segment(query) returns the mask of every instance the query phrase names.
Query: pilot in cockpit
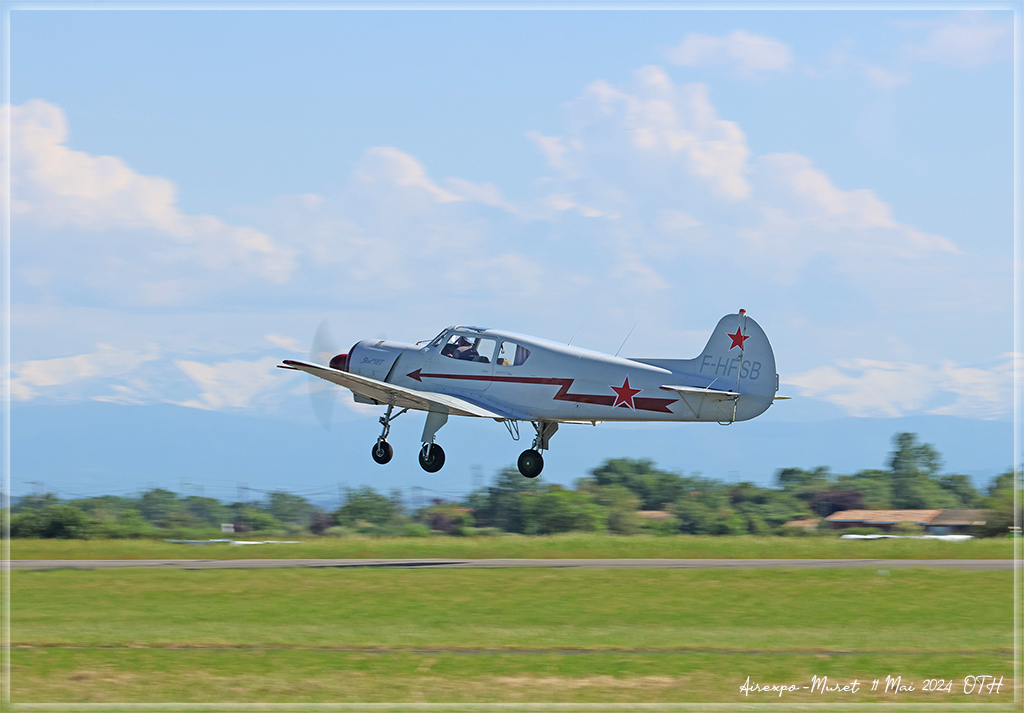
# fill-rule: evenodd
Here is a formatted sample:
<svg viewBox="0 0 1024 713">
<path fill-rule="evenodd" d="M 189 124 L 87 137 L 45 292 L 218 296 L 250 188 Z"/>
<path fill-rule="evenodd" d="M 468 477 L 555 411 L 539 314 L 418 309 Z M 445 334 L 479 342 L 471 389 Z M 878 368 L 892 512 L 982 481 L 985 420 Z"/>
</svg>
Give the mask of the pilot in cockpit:
<svg viewBox="0 0 1024 713">
<path fill-rule="evenodd" d="M 455 340 L 450 342 L 442 349 L 441 355 L 461 360 L 474 361 L 478 356 L 478 351 L 474 343 L 461 335 Z"/>
<path fill-rule="evenodd" d="M 454 352 L 455 358 L 468 361 L 474 361 L 479 355 L 478 351 L 474 343 L 463 337 L 460 337 L 456 345 Z"/>
</svg>

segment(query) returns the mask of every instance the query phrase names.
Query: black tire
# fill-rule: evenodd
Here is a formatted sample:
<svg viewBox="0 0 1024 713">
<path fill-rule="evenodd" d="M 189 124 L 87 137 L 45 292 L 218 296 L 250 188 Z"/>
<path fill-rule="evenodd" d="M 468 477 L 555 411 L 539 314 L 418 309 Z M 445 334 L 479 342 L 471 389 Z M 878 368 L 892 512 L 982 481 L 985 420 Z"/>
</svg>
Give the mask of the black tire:
<svg viewBox="0 0 1024 713">
<path fill-rule="evenodd" d="M 429 447 L 429 457 L 426 456 L 427 446 L 422 447 L 419 454 L 419 463 L 425 472 L 432 473 L 438 472 L 443 467 L 445 460 L 445 455 L 443 450 L 438 444 L 431 444 Z"/>
<path fill-rule="evenodd" d="M 541 453 L 535 450 L 530 449 L 522 452 L 518 460 L 518 467 L 522 475 L 528 478 L 536 478 L 542 472 L 544 463 Z"/>
<path fill-rule="evenodd" d="M 393 458 L 393 448 L 387 441 L 379 441 L 372 447 L 371 455 L 374 461 L 381 465 L 386 464 Z"/>
</svg>

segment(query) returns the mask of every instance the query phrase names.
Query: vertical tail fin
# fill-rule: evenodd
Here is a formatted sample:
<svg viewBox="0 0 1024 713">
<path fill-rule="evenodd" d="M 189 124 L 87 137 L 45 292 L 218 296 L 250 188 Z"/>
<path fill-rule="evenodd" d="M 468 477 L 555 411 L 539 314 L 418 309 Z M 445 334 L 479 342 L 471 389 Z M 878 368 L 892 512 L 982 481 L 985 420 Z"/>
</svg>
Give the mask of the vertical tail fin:
<svg viewBox="0 0 1024 713">
<path fill-rule="evenodd" d="M 689 372 L 713 380 L 709 385 L 717 389 L 736 391 L 743 394 L 766 397 L 769 401 L 773 398 L 778 386 L 774 355 L 769 340 L 760 326 L 741 309 L 738 314 L 727 315 L 720 320 L 703 351 L 696 359 L 688 360 Z"/>
</svg>

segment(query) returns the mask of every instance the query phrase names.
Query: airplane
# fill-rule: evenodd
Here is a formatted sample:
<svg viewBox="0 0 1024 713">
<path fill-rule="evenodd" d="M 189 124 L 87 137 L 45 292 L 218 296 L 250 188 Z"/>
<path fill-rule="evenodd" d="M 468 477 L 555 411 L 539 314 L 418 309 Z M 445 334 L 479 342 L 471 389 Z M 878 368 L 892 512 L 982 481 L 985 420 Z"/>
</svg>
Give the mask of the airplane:
<svg viewBox="0 0 1024 713">
<path fill-rule="evenodd" d="M 418 460 L 424 470 L 431 473 L 441 470 L 446 456 L 434 437 L 451 415 L 489 418 L 504 424 L 514 441 L 519 441 L 521 422 L 529 422 L 536 432 L 531 447 L 520 454 L 517 467 L 524 477 L 535 478 L 543 471 L 543 453 L 560 424 L 596 424 L 600 422 L 665 421 L 730 423 L 752 419 L 767 410 L 778 398 L 779 378 L 771 345 L 762 328 L 741 309 L 720 319 L 702 353 L 694 359 L 623 358 L 508 331 L 472 326 L 450 326 L 428 342 L 409 344 L 379 340 L 360 340 L 348 352 L 335 355 L 327 366 L 288 358 L 278 367 L 302 371 L 351 390 L 357 403 L 387 406 L 380 419 L 383 429 L 371 451 L 372 460 L 384 465 L 393 458 L 393 448 L 387 440 L 392 420 L 413 409 L 427 412 Z"/>
</svg>

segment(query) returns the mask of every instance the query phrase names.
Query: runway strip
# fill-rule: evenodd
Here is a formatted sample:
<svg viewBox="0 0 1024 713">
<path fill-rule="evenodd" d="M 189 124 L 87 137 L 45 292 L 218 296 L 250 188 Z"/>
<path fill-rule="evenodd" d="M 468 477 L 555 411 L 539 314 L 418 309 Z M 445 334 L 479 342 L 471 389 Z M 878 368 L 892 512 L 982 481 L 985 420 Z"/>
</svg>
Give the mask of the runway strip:
<svg viewBox="0 0 1024 713">
<path fill-rule="evenodd" d="M 388 568 L 557 568 L 610 569 L 780 569 L 874 568 L 885 569 L 918 567 L 972 570 L 1014 570 L 1014 560 L 1010 559 L 631 559 L 233 559 L 165 559 L 161 560 L 10 560 L 11 570 L 158 568 L 171 569 L 231 569 L 308 568 L 350 568 L 355 567 Z"/>
</svg>

